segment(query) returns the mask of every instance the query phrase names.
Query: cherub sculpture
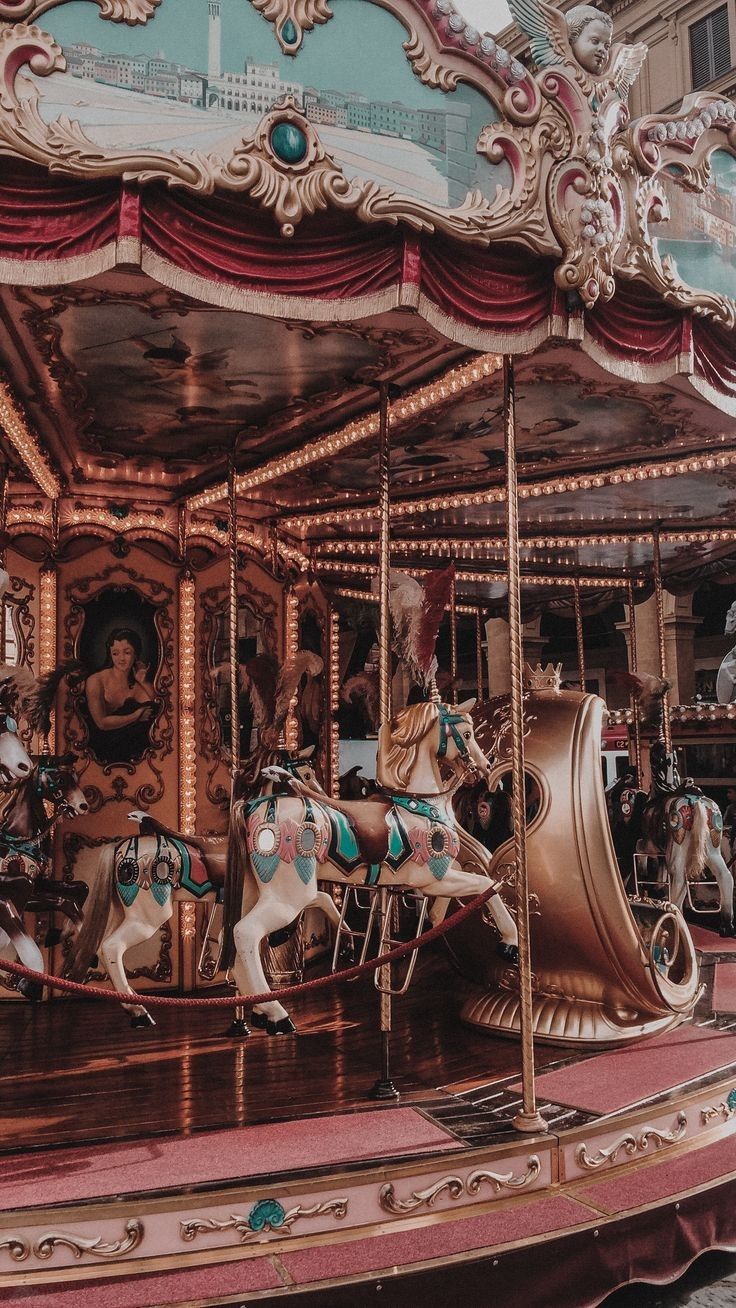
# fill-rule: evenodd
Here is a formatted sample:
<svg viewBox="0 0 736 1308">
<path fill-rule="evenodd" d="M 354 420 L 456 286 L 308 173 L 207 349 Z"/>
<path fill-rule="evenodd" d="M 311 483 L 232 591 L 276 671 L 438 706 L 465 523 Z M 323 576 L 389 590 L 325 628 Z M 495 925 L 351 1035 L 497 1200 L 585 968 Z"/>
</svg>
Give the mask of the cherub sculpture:
<svg viewBox="0 0 736 1308">
<path fill-rule="evenodd" d="M 612 22 L 608 14 L 589 4 L 576 5 L 565 14 L 543 0 L 508 0 L 514 19 L 529 38 L 533 61 L 539 70 L 551 67 L 567 68 L 577 81 L 588 82 L 587 91 L 597 91 L 600 100 L 599 83 L 604 82 L 625 102 L 646 57 L 647 49 L 645 44 L 628 45 L 612 42 Z"/>
</svg>

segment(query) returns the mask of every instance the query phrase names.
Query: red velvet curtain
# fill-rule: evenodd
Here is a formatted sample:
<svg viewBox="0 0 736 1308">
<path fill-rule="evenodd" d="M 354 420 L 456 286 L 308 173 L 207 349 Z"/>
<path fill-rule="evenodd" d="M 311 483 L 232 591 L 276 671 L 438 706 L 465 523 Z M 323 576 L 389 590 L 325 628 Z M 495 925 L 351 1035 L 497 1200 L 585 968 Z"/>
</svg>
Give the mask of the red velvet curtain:
<svg viewBox="0 0 736 1308">
<path fill-rule="evenodd" d="M 3 168 L 0 180 L 0 259 L 24 261 L 64 260 L 95 253 L 122 235 L 140 235 L 144 247 L 186 273 L 242 290 L 326 301 L 370 296 L 403 284 L 418 287 L 450 320 L 501 336 L 522 339 L 556 313 L 564 315 L 564 302 L 554 283 L 554 263 L 513 244 L 498 244 L 486 249 L 460 244 L 436 235 L 408 233 L 400 227 L 359 225 L 351 215 L 318 214 L 302 223 L 292 239 L 281 238 L 271 217 L 242 196 L 222 195 L 204 197 L 156 184 L 142 189 L 113 180 L 82 182 L 56 177 L 34 166 L 14 163 Z M 696 372 L 719 392 L 736 396 L 735 335 L 709 320 L 695 318 L 668 304 L 641 283 L 620 281 L 614 299 L 585 313 L 586 333 L 607 355 L 645 366 L 670 362 L 692 345 Z"/>
<path fill-rule="evenodd" d="M 116 238 L 120 185 L 114 180 L 81 184 L 68 179 L 58 179 L 40 170 L 18 166 L 0 169 L 0 258 L 28 261 L 65 259 L 94 252 Z"/>
</svg>

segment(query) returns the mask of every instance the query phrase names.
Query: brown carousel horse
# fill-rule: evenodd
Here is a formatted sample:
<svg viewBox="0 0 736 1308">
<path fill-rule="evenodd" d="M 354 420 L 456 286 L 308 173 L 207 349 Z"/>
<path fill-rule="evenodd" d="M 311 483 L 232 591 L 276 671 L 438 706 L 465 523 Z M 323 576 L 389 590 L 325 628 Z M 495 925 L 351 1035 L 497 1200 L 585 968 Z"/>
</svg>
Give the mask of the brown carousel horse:
<svg viewBox="0 0 736 1308">
<path fill-rule="evenodd" d="M 620 864 L 635 851 L 647 855 L 664 855 L 672 900 L 679 909 L 684 905 L 688 881 L 700 881 L 704 868 L 710 871 L 718 884 L 720 897 L 720 936 L 734 936 L 734 918 L 733 913 L 734 877 L 721 852 L 723 821 L 719 806 L 688 778 L 682 783 L 677 771 L 675 754 L 667 754 L 663 742 L 656 742 L 651 749 L 652 789 L 648 795 L 625 781 L 611 791 L 611 821 L 613 838 Z"/>
</svg>

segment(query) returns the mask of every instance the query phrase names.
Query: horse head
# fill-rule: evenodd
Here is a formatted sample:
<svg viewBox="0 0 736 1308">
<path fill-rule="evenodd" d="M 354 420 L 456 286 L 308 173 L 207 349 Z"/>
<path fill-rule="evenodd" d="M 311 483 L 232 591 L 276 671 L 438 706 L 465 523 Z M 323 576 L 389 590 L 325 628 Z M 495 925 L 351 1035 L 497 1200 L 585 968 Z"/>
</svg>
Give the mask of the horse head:
<svg viewBox="0 0 736 1308">
<path fill-rule="evenodd" d="M 80 785 L 74 767 L 78 756 L 69 753 L 61 756 L 40 755 L 36 764 L 36 774 L 35 781 L 37 794 L 41 799 L 50 803 L 54 808 L 74 817 L 86 814 L 89 810 L 89 804 Z"/>
<path fill-rule="evenodd" d="M 30 776 L 33 766 L 32 760 L 18 736 L 18 729 L 15 715 L 18 699 L 18 688 L 13 678 L 7 678 L 0 683 L 0 786 L 6 786 Z"/>
<path fill-rule="evenodd" d="M 387 789 L 408 789 L 411 775 L 428 762 L 435 775 L 439 777 L 439 763 L 447 763 L 455 774 L 459 784 L 471 773 L 491 780 L 491 764 L 476 740 L 470 711 L 476 700 L 456 706 L 430 700 L 411 705 L 382 726 L 379 735 L 379 783 Z"/>
<path fill-rule="evenodd" d="M 726 615 L 725 628 L 725 635 L 731 635 L 736 634 L 736 600 L 734 600 L 731 605 Z"/>
</svg>

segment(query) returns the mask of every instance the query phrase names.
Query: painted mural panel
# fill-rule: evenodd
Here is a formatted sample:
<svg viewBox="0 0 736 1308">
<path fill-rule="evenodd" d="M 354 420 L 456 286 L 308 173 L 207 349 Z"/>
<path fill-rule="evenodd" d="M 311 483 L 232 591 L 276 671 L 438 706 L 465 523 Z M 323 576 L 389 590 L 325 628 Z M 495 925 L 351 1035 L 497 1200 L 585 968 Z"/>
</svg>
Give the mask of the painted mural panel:
<svg viewBox="0 0 736 1308">
<path fill-rule="evenodd" d="M 87 3 L 71 3 L 43 19 L 65 53 L 67 71 L 32 80 L 39 94 L 41 115 L 48 124 L 62 116 L 77 121 L 89 139 L 107 149 L 144 149 L 228 155 L 282 96 L 292 96 L 349 179 L 368 180 L 441 207 L 457 207 L 474 188 L 493 200 L 498 186 L 510 184 L 507 165 L 494 166 L 475 152 L 480 129 L 497 118 L 495 110 L 477 91 L 465 85 L 448 92 L 424 86 L 414 75 L 401 45 L 407 34 L 395 18 L 366 0 L 342 0 L 329 24 L 311 34 L 296 57 L 282 54 L 272 28 L 243 0 L 180 0 L 161 7 L 144 27 L 131 28 L 102 21 Z"/>
<path fill-rule="evenodd" d="M 669 255 L 675 264 L 679 278 L 688 285 L 736 298 L 736 159 L 726 152 L 718 149 L 711 157 L 712 181 L 702 193 L 687 191 L 672 177 L 662 176 L 671 212 L 669 221 L 652 225 L 652 232 L 657 235 L 660 255 Z"/>
</svg>

